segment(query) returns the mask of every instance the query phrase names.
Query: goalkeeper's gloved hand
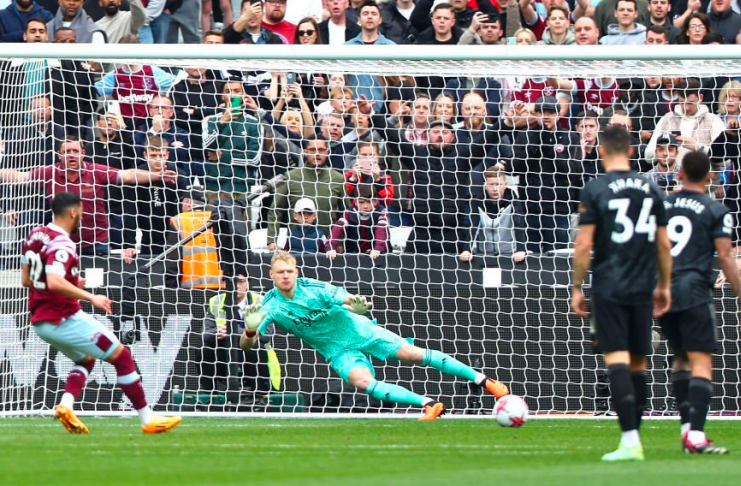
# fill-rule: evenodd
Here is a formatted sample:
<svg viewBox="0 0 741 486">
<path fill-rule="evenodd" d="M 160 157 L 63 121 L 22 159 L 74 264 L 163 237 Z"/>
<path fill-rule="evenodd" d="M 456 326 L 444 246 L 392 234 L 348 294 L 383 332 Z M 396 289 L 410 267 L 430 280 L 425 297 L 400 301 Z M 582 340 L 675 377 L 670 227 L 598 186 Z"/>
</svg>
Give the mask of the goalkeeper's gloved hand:
<svg viewBox="0 0 741 486">
<path fill-rule="evenodd" d="M 361 315 L 365 314 L 373 305 L 363 296 L 358 296 L 350 297 L 350 304 L 344 304 L 343 308 L 354 313 Z"/>
<path fill-rule="evenodd" d="M 266 317 L 266 313 L 261 310 L 261 304 L 252 304 L 254 305 L 247 306 L 243 314 L 246 333 L 250 337 L 254 336 Z"/>
</svg>

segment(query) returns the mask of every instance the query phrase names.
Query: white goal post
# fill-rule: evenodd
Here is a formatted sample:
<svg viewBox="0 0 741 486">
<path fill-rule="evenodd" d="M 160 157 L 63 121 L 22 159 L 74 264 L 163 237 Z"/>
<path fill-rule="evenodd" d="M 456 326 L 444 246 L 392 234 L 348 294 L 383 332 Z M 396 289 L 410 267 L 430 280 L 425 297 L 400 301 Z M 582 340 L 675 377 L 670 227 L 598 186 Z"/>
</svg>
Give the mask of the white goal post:
<svg viewBox="0 0 741 486">
<path fill-rule="evenodd" d="M 216 340 L 211 316 L 220 288 L 189 288 L 182 277 L 184 253 L 148 270 L 143 266 L 175 240 L 164 241 L 169 220 L 183 210 L 182 199 L 202 195 L 211 203 L 229 196 L 234 235 L 243 242 L 230 249 L 244 253 L 251 290 L 264 293 L 273 286 L 267 276 L 270 243 L 293 244 L 294 208 L 304 189 L 289 172 L 307 170 L 305 149 L 313 132 L 330 138 L 328 163 L 339 177 L 314 190 L 319 222 L 333 247 L 348 250 L 335 259 L 307 251 L 298 254 L 303 274 L 342 286 L 373 299 L 372 319 L 419 346 L 440 350 L 510 385 L 513 393 L 525 397 L 532 411 L 543 416 L 604 416 L 610 407 L 602 360 L 592 351 L 589 325 L 570 314 L 568 285 L 578 189 L 591 177 L 596 131 L 590 139 L 582 123 L 629 123 L 636 136 L 636 166 L 645 173 L 665 162 L 655 151 L 660 132 L 694 139 L 715 161 L 714 195 L 738 213 L 741 142 L 726 126 L 735 115 L 726 100 L 741 91 L 741 51 L 734 46 L 365 46 L 0 44 L 0 416 L 47 414 L 60 397 L 72 362 L 40 340 L 30 328 L 25 289 L 20 288 L 18 245 L 33 225 L 44 221 L 44 193 L 59 187 L 2 181 L 2 170 L 26 171 L 57 162 L 56 143 L 73 134 L 81 137 L 89 161 L 122 169 L 151 167 L 152 134 L 165 139 L 172 167 L 181 173 L 176 187 L 107 187 L 89 197 L 103 218 L 83 219 L 81 250 L 105 242 L 108 253 L 83 257 L 81 272 L 115 302 L 113 316 L 96 316 L 118 333 L 136 337 L 130 347 L 154 409 L 197 415 L 368 417 L 406 414 L 415 410 L 375 401 L 345 385 L 320 355 L 279 329 L 246 357 L 236 346 L 237 322 L 227 324 L 227 338 Z M 711 416 L 741 417 L 741 352 L 737 300 L 728 286 L 714 289 L 720 347 L 716 356 Z M 473 417 L 492 411 L 494 400 L 475 387 L 429 368 L 374 361 L 377 377 L 442 400 L 454 415 Z M 78 402 L 83 414 L 126 415 L 131 409 L 117 387 L 114 368 L 98 364 Z M 669 350 L 658 332 L 648 371 L 648 411 L 653 417 L 672 416 Z M 522 135 L 539 128 L 538 95 L 554 96 L 559 111 L 558 130 L 566 137 L 541 152 L 542 169 L 528 163 Z M 355 177 L 369 177 L 383 240 L 375 233 L 353 253 L 348 239 L 361 235 Z M 142 74 L 157 81 L 140 97 L 122 98 L 101 79 L 123 66 L 155 66 Z M 690 126 L 698 116 L 663 121 L 681 104 L 674 91 L 694 89 L 687 78 L 697 78 L 707 125 Z M 452 129 L 453 141 L 421 162 L 443 160 L 420 167 L 419 147 L 431 143 L 427 125 L 438 116 Z M 220 131 L 229 104 L 243 125 L 242 133 Z M 284 93 L 289 73 L 296 76 L 301 96 Z M 677 181 L 662 173 L 651 176 L 672 191 Z M 377 260 L 364 253 L 376 244 L 386 245 Z M 531 205 L 565 208 L 536 215 Z M 125 248 L 136 248 L 135 264 L 124 261 Z M 229 83 L 242 84 L 245 96 L 228 91 Z M 267 356 L 276 356 L 280 366 L 268 371 Z M 336 138 L 332 134 L 332 116 L 342 123 Z M 485 113 L 477 115 L 472 106 L 481 101 Z M 610 89 L 614 98 L 598 98 Z M 628 121 L 610 121 L 621 113 Z M 337 186 L 341 196 L 327 196 Z"/>
</svg>

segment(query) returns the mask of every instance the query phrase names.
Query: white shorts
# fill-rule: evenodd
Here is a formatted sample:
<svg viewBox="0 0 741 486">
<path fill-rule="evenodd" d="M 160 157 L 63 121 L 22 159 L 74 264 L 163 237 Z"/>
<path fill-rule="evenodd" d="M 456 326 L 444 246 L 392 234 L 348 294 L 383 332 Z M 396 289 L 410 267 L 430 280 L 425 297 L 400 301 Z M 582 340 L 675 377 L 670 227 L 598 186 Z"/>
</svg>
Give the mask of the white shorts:
<svg viewBox="0 0 741 486">
<path fill-rule="evenodd" d="M 119 341 L 114 333 L 90 315 L 82 311 L 79 311 L 70 317 L 62 321 L 59 325 L 43 322 L 33 325 L 34 330 L 40 338 L 61 352 L 73 362 L 78 363 L 88 355 L 96 359 L 105 360 L 118 347 Z"/>
</svg>

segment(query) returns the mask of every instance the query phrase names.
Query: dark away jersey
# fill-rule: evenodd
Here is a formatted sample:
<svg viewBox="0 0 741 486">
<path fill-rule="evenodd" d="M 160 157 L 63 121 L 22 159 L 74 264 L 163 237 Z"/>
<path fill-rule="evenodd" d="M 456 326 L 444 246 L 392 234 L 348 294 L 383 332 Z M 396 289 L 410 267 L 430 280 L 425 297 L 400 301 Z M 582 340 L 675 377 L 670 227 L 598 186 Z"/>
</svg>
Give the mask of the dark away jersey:
<svg viewBox="0 0 741 486">
<path fill-rule="evenodd" d="M 712 301 L 711 289 L 714 283 L 715 238 L 730 238 L 733 230 L 734 220 L 725 205 L 712 199 L 704 194 L 683 190 L 668 196 L 665 204 L 668 220 L 667 233 L 673 245 L 671 252 L 673 259 L 672 284 L 672 304 L 671 311 L 679 311 Z"/>
<path fill-rule="evenodd" d="M 606 299 L 623 304 L 645 303 L 650 302 L 657 282 L 657 265 L 656 232 L 658 226 L 666 226 L 667 222 L 662 193 L 654 183 L 632 171 L 613 171 L 588 183 L 582 192 L 580 210 L 580 225 L 595 225 L 592 284 L 592 292 Z"/>
</svg>

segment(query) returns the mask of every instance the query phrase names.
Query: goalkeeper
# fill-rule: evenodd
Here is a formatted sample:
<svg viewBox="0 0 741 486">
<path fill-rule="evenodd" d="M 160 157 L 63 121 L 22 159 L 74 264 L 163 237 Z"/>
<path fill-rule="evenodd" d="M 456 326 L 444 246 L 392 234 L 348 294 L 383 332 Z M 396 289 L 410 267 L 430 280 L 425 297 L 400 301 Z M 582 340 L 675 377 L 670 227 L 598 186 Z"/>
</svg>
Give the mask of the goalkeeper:
<svg viewBox="0 0 741 486">
<path fill-rule="evenodd" d="M 510 393 L 507 386 L 438 351 L 416 347 L 397 335 L 379 326 L 363 315 L 371 307 L 364 297 L 351 295 L 344 289 L 311 279 L 299 278 L 296 260 L 289 252 L 276 252 L 271 261 L 270 275 L 276 286 L 265 295 L 262 304 L 249 305 L 244 312 L 245 330 L 240 339 L 240 347 L 248 351 L 271 323 L 300 338 L 322 355 L 341 378 L 375 399 L 425 407 L 422 421 L 432 421 L 444 413 L 444 405 L 430 398 L 419 395 L 400 386 L 375 380 L 370 356 L 384 360 L 392 358 L 408 363 L 432 367 L 444 373 L 466 379 L 476 383 L 498 398 Z"/>
</svg>

